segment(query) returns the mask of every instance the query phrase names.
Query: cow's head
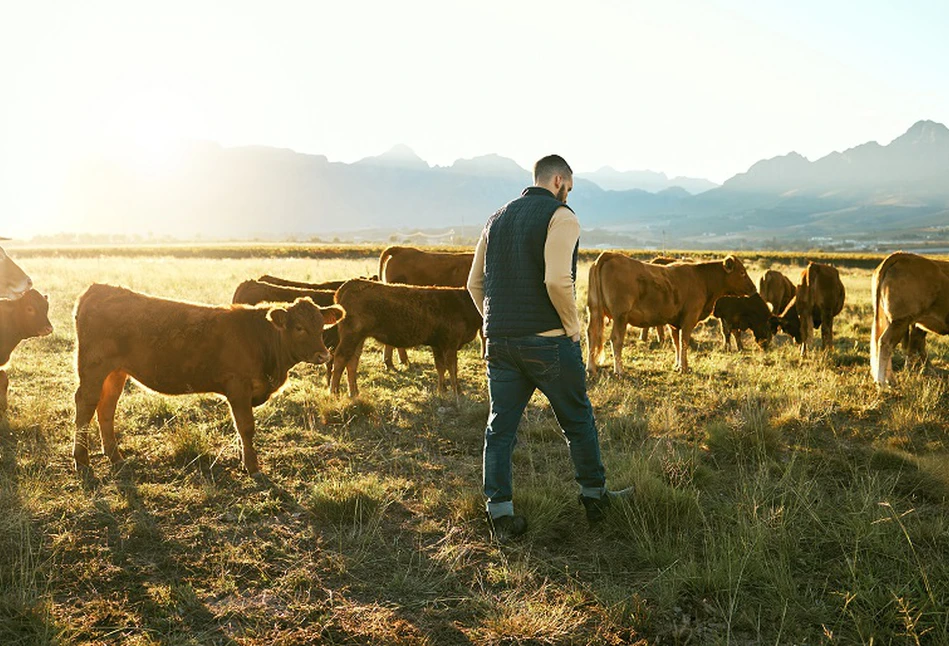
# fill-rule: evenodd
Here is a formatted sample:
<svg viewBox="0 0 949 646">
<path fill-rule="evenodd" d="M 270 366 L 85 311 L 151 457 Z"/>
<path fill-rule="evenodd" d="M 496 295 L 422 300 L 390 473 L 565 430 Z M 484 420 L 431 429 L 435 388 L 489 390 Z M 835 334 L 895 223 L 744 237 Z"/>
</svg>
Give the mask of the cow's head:
<svg viewBox="0 0 949 646">
<path fill-rule="evenodd" d="M 771 327 L 774 333 L 780 330 L 792 337 L 796 343 L 802 343 L 802 334 L 799 314 L 797 306 L 798 302 L 796 298 L 790 302 L 781 315 L 771 317 L 770 322 Z M 820 329 L 822 320 L 819 309 L 812 309 L 812 321 L 814 329 Z"/>
<path fill-rule="evenodd" d="M 32 286 L 32 281 L 20 267 L 15 264 L 11 258 L 0 248 L 0 300 L 11 300 L 16 299 L 24 295 Z"/>
<path fill-rule="evenodd" d="M 756 293 L 749 297 L 751 328 L 753 334 L 756 342 L 762 350 L 766 350 L 770 344 L 774 334 L 771 324 L 771 320 L 772 316 L 770 308 L 760 295 Z"/>
<path fill-rule="evenodd" d="M 323 307 L 316 306 L 311 298 L 299 298 L 289 307 L 275 307 L 268 310 L 267 318 L 278 330 L 291 355 L 295 360 L 313 363 L 324 363 L 329 360 L 330 354 L 323 341 L 323 330 L 325 326 L 333 325 L 344 317 L 344 310 L 338 305 Z"/>
<path fill-rule="evenodd" d="M 51 323 L 48 318 L 49 305 L 47 296 L 41 294 L 34 289 L 31 289 L 14 302 L 14 317 L 16 321 L 16 326 L 23 338 L 39 337 L 51 334 L 53 330 Z"/>
<path fill-rule="evenodd" d="M 736 257 L 732 255 L 728 255 L 722 262 L 725 274 L 725 280 L 726 294 L 741 296 L 751 295 L 757 293 L 756 287 L 745 269 L 742 262 Z"/>
</svg>

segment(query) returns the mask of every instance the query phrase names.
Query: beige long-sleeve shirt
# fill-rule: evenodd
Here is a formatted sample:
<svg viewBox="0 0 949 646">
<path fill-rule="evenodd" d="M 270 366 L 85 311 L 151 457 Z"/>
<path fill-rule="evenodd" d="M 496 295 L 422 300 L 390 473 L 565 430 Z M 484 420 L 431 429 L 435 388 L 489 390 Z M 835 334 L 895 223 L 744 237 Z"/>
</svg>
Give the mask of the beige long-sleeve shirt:
<svg viewBox="0 0 949 646">
<path fill-rule="evenodd" d="M 556 210 L 549 223 L 547 237 L 544 248 L 545 270 L 544 282 L 550 299 L 562 322 L 563 327 L 541 332 L 541 336 L 559 336 L 565 334 L 574 340 L 578 340 L 580 335 L 580 320 L 575 299 L 575 286 L 572 274 L 572 256 L 579 239 L 580 229 L 579 222 L 576 216 L 569 208 L 561 207 Z M 486 245 L 485 232 L 483 232 L 475 248 L 474 258 L 467 282 L 467 288 L 478 310 L 483 315 L 484 289 L 484 265 Z"/>
</svg>

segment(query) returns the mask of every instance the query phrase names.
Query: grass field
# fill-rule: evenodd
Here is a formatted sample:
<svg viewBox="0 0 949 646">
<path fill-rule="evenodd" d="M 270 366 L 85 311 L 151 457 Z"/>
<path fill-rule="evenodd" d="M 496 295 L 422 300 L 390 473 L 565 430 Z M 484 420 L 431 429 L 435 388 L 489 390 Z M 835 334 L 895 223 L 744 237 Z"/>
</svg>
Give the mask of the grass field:
<svg viewBox="0 0 949 646">
<path fill-rule="evenodd" d="M 535 399 L 522 422 L 515 459 L 515 504 L 531 525 L 523 540 L 502 548 L 489 539 L 482 513 L 480 458 L 487 403 L 483 365 L 474 342 L 459 357 L 463 396 L 439 396 L 429 349 L 410 350 L 411 368 L 387 374 L 377 346 L 367 345 L 360 371 L 361 396 L 355 401 L 328 396 L 321 367 L 299 365 L 282 391 L 256 411 L 260 463 L 273 485 L 260 485 L 243 474 L 226 403 L 211 396 L 164 397 L 130 384 L 118 407 L 117 426 L 128 463 L 115 473 L 99 451 L 91 458 L 102 483 L 86 490 L 72 471 L 74 300 L 91 282 L 110 282 L 161 296 L 211 303 L 227 303 L 239 281 L 265 273 L 314 281 L 375 273 L 375 258 L 169 257 L 161 254 L 57 256 L 36 251 L 17 258 L 50 300 L 54 335 L 21 343 L 10 364 L 10 409 L 0 431 L 0 644 L 646 644 L 949 644 L 949 389 L 946 381 L 949 346 L 931 338 L 929 369 L 921 375 L 899 371 L 899 387 L 880 393 L 869 378 L 870 268 L 843 269 L 847 297 L 833 357 L 817 352 L 803 362 L 786 336 L 768 351 L 723 352 L 717 322 L 699 326 L 686 377 L 673 373 L 673 348 L 627 338 L 624 378 L 604 371 L 590 386 L 611 487 L 636 486 L 634 499 L 595 531 L 586 526 L 564 441 L 544 400 Z M 746 262 L 754 280 L 769 266 L 795 276 L 799 270 L 761 255 Z M 580 271 L 578 302 L 585 302 L 587 258 Z"/>
</svg>

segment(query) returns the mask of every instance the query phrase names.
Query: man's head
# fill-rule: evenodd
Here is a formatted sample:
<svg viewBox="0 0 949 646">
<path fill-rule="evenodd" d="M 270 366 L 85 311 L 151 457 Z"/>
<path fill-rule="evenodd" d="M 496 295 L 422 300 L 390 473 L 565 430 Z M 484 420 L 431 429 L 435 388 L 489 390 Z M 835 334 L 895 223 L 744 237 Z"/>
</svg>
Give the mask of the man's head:
<svg viewBox="0 0 949 646">
<path fill-rule="evenodd" d="M 550 190 L 559 201 L 566 203 L 568 193 L 573 189 L 573 171 L 564 159 L 558 155 L 549 155 L 542 158 L 535 163 L 533 171 L 534 185 Z"/>
</svg>

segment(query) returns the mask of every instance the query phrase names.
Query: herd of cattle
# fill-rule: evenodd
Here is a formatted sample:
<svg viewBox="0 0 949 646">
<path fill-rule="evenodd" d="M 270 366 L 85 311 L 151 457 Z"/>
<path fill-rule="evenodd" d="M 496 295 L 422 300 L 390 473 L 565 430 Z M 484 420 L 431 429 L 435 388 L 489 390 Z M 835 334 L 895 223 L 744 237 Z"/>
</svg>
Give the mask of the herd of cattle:
<svg viewBox="0 0 949 646">
<path fill-rule="evenodd" d="M 370 337 L 385 345 L 385 364 L 392 369 L 392 348 L 397 348 L 404 364 L 406 347 L 431 346 L 441 392 L 447 389 L 445 373 L 458 394 L 457 352 L 481 331 L 482 320 L 465 287 L 474 254 L 437 252 L 397 246 L 382 251 L 378 276 L 319 283 L 303 283 L 267 276 L 241 283 L 227 306 L 206 306 L 153 297 L 110 285 L 93 284 L 80 296 L 75 308 L 78 377 L 73 455 L 78 472 L 90 477 L 87 430 L 93 416 L 97 416 L 103 451 L 114 464 L 122 460 L 114 430 L 115 407 L 129 377 L 162 394 L 217 393 L 227 398 L 241 442 L 244 468 L 252 475 L 260 470 L 253 444 L 254 424 L 253 408 L 263 403 L 286 382 L 289 370 L 299 362 L 326 363 L 330 391 L 338 395 L 344 368 L 350 397 L 358 394 L 356 375 L 364 343 Z M 841 313 L 846 295 L 836 267 L 810 262 L 796 284 L 778 271 L 768 270 L 755 287 L 740 259 L 730 255 L 718 261 L 659 258 L 647 263 L 619 253 L 603 252 L 590 267 L 588 294 L 588 372 L 595 373 L 604 350 L 604 322 L 612 320 L 611 344 L 615 373 L 622 373 L 622 346 L 628 326 L 669 331 L 675 348 L 675 370 L 687 371 L 689 342 L 695 325 L 713 315 L 720 320 L 725 349 L 733 335 L 740 351 L 742 331 L 749 330 L 763 349 L 779 330 L 793 337 L 804 357 L 815 328 L 821 328 L 824 349 L 833 350 L 833 319 Z M 949 263 L 899 251 L 885 258 L 871 277 L 874 318 L 871 335 L 871 374 L 878 384 L 892 383 L 891 357 L 900 342 L 909 360 L 926 361 L 925 333 L 949 334 Z M 21 340 L 51 334 L 47 298 L 32 288 L 31 279 L 0 248 L 0 415 L 6 411 L 8 380 L 3 368 Z"/>
</svg>

